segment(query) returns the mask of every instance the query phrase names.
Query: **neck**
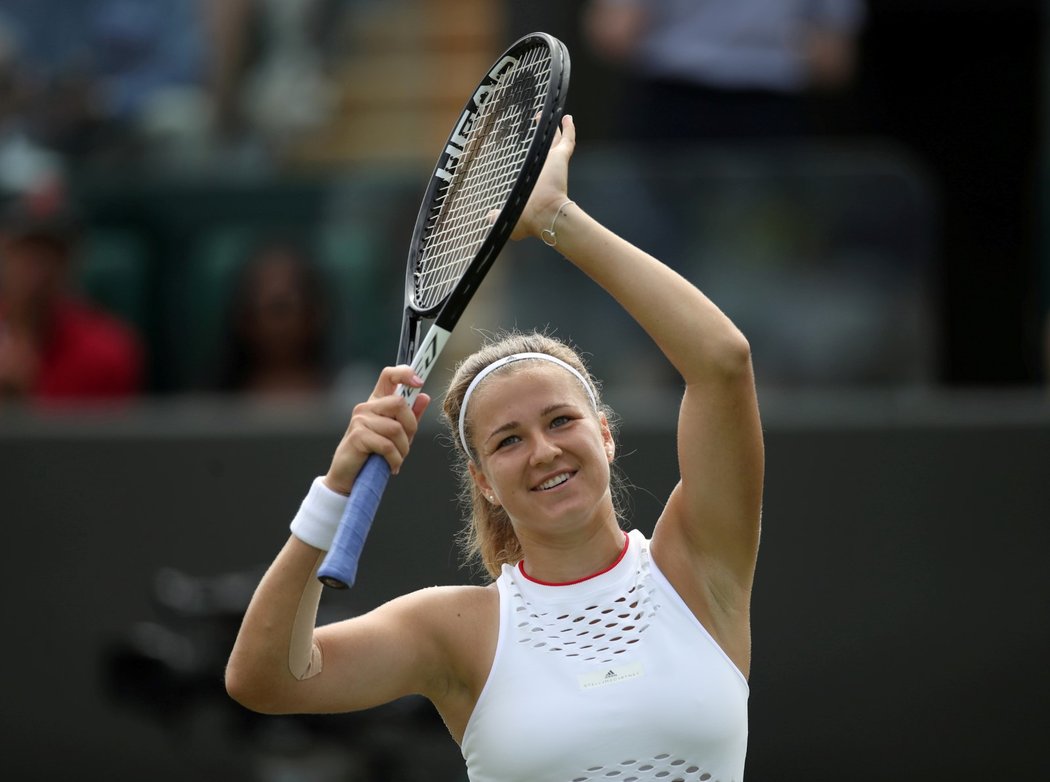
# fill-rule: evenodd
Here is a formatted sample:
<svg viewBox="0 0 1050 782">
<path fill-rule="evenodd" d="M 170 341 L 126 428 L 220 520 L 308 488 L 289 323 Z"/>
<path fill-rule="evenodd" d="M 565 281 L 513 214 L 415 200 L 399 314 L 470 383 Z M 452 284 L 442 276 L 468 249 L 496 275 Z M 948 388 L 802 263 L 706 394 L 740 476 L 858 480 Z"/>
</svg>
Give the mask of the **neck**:
<svg viewBox="0 0 1050 782">
<path fill-rule="evenodd" d="M 519 565 L 522 572 L 528 579 L 549 585 L 566 585 L 582 581 L 607 571 L 621 559 L 626 549 L 626 533 L 616 525 L 605 525 L 579 540 L 552 542 L 532 540 L 521 542 L 526 556 Z"/>
</svg>

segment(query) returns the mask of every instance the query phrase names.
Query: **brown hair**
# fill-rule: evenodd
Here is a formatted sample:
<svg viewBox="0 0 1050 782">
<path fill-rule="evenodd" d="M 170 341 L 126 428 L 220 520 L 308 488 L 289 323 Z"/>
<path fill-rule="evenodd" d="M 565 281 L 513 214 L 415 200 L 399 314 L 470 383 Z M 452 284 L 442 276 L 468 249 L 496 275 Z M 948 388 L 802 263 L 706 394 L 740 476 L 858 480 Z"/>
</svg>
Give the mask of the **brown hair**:
<svg viewBox="0 0 1050 782">
<path fill-rule="evenodd" d="M 522 549 L 504 508 L 488 503 L 468 470 L 474 455 L 465 452 L 459 437 L 458 424 L 462 402 L 468 387 L 477 374 L 495 361 L 514 354 L 528 352 L 543 353 L 565 361 L 587 379 L 595 393 L 598 411 L 611 422 L 614 418 L 612 410 L 602 403 L 598 385 L 578 353 L 567 344 L 553 337 L 537 332 L 524 333 L 513 332 L 500 335 L 460 362 L 455 370 L 443 403 L 443 413 L 458 460 L 457 469 L 461 483 L 461 498 L 467 517 L 458 538 L 465 562 L 482 566 L 493 579 L 497 578 L 504 563 L 513 564 L 522 558 Z M 465 431 L 467 442 L 472 440 L 468 422 Z"/>
</svg>

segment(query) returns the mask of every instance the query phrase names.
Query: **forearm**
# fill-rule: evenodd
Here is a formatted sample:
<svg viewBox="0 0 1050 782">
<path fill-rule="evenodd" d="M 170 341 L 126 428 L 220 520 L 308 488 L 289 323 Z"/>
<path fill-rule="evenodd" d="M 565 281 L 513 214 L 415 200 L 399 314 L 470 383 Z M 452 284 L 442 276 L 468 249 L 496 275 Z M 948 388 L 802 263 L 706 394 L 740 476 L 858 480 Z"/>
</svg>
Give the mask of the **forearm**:
<svg viewBox="0 0 1050 782">
<path fill-rule="evenodd" d="M 274 710 L 282 692 L 297 682 L 319 673 L 321 666 L 320 653 L 312 638 L 321 591 L 315 572 L 325 554 L 292 536 L 271 565 L 256 590 L 246 612 L 226 670 L 226 688 L 234 699 L 251 708 L 262 711 Z"/>
<path fill-rule="evenodd" d="M 744 372 L 750 365 L 749 345 L 743 335 L 723 312 L 689 281 L 672 269 L 607 229 L 574 204 L 563 211 L 556 223 L 557 242 L 556 249 L 615 298 L 650 336 L 687 383 L 699 382 L 716 376 Z"/>
<path fill-rule="evenodd" d="M 315 480 L 292 523 L 292 535 L 260 582 L 246 612 L 227 670 L 227 688 L 234 697 L 246 705 L 263 710 L 286 687 L 320 673 L 322 664 L 320 650 L 314 640 L 314 629 L 322 586 L 315 576 L 333 537 L 346 500 L 341 494 L 332 491 L 320 480 Z"/>
</svg>

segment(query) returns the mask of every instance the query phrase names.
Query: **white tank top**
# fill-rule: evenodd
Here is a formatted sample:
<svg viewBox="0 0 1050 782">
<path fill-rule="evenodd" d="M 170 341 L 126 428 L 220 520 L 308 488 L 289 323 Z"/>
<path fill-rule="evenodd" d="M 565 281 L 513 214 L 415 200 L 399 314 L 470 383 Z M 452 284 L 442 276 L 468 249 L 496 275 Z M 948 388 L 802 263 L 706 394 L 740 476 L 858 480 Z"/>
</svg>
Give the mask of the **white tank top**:
<svg viewBox="0 0 1050 782">
<path fill-rule="evenodd" d="M 546 585 L 529 579 L 519 567 L 504 565 L 499 579 L 500 624 L 497 647 L 489 676 L 465 730 L 461 748 L 472 782 L 742 782 L 747 738 L 748 683 L 651 560 L 648 541 L 637 529 L 628 535 L 624 555 L 610 570 L 571 585 Z"/>
</svg>

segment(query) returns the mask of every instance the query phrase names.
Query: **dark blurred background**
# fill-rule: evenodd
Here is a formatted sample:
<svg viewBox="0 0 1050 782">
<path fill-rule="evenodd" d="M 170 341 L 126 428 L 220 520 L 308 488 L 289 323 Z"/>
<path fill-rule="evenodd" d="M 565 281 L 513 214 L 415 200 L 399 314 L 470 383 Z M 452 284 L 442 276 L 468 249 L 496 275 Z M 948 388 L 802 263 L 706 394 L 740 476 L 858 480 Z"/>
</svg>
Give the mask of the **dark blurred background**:
<svg viewBox="0 0 1050 782">
<path fill-rule="evenodd" d="M 242 609 L 314 475 L 322 473 L 352 408 L 396 350 L 405 251 L 425 181 L 452 122 L 486 66 L 517 36 L 540 29 L 564 39 L 573 55 L 569 107 L 580 131 L 571 194 L 587 209 L 694 280 L 744 329 L 753 346 L 768 447 L 764 535 L 755 595 L 749 780 L 952 780 L 976 773 L 1023 781 L 1050 778 L 1039 717 L 1047 701 L 1048 590 L 1050 421 L 1050 264 L 1045 223 L 1049 84 L 1047 4 L 1033 0 L 869 0 L 847 26 L 849 49 L 830 58 L 832 77 L 776 95 L 668 84 L 621 54 L 597 2 L 465 0 L 0 0 L 0 514 L 7 537 L 3 562 L 6 682 L 3 779 L 465 780 L 459 752 L 427 704 L 409 699 L 363 714 L 323 718 L 257 718 L 225 698 L 221 673 Z M 448 367 L 491 330 L 550 326 L 585 351 L 623 421 L 622 467 L 636 488 L 630 523 L 648 531 L 673 482 L 676 385 L 668 367 L 606 298 L 543 246 L 512 245 L 494 268 L 442 362 Z M 324 598 L 325 619 L 355 614 L 414 587 L 474 579 L 457 567 L 455 490 L 437 416 L 427 418 L 410 465 L 385 500 L 353 591 Z"/>
</svg>

